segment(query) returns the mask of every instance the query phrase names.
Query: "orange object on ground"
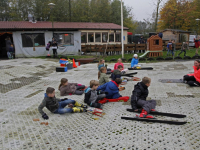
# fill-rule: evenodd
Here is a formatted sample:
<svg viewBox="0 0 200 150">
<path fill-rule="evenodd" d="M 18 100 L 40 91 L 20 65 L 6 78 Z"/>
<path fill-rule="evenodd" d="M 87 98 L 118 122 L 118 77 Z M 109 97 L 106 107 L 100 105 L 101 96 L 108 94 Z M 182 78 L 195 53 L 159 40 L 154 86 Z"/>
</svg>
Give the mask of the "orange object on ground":
<svg viewBox="0 0 200 150">
<path fill-rule="evenodd" d="M 125 87 L 121 87 L 120 85 L 119 90 L 120 91 L 126 90 L 125 89 Z"/>
<path fill-rule="evenodd" d="M 78 62 L 79 67 L 80 66 L 80 62 Z"/>
<path fill-rule="evenodd" d="M 128 96 L 123 96 L 125 97 L 120 97 L 116 99 L 109 99 L 105 98 L 99 101 L 98 103 L 103 104 L 109 102 L 126 102 L 130 99 L 129 98 Z"/>
<path fill-rule="evenodd" d="M 38 119 L 33 119 L 33 121 L 41 121 Z"/>
<path fill-rule="evenodd" d="M 74 58 L 73 60 L 73 68 L 77 68 L 76 64 L 75 63 Z"/>
</svg>

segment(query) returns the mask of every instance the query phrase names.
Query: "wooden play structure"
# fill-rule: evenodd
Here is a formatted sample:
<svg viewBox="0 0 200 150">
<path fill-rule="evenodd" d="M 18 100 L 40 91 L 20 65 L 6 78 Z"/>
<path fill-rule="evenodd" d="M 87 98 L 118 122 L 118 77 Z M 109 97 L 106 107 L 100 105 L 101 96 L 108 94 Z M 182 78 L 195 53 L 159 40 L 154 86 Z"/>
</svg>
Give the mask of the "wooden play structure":
<svg viewBox="0 0 200 150">
<path fill-rule="evenodd" d="M 163 43 L 161 38 L 157 35 L 154 35 L 150 37 L 147 41 L 147 51 L 149 51 L 149 55 L 147 56 L 152 57 L 156 57 L 163 56 L 163 50 L 162 52 L 163 48 Z"/>
</svg>

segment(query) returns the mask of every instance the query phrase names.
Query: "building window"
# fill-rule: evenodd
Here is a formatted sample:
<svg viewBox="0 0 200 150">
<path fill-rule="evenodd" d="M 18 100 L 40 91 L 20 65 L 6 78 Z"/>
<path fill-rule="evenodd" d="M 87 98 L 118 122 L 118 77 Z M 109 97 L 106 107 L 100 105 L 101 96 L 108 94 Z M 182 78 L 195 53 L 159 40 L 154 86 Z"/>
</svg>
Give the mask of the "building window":
<svg viewBox="0 0 200 150">
<path fill-rule="evenodd" d="M 45 40 L 44 33 L 24 33 L 26 34 L 21 34 L 22 40 L 22 46 L 25 47 L 40 47 L 45 46 Z"/>
<path fill-rule="evenodd" d="M 103 34 L 102 32 L 102 42 L 107 42 L 108 40 L 108 33 L 104 32 Z"/>
<path fill-rule="evenodd" d="M 87 43 L 87 34 L 88 33 L 85 32 L 81 33 L 81 43 Z"/>
<path fill-rule="evenodd" d="M 88 42 L 94 42 L 94 33 L 88 33 Z"/>
<path fill-rule="evenodd" d="M 115 42 L 121 42 L 121 33 L 116 33 L 115 36 Z"/>
<path fill-rule="evenodd" d="M 101 33 L 95 33 L 95 42 L 101 42 Z"/>
<path fill-rule="evenodd" d="M 109 36 L 109 42 L 114 42 L 114 33 L 110 33 Z"/>
<path fill-rule="evenodd" d="M 54 33 L 53 36 L 56 41 L 59 47 L 60 46 L 70 46 L 74 45 L 74 34 L 72 33 Z"/>
</svg>

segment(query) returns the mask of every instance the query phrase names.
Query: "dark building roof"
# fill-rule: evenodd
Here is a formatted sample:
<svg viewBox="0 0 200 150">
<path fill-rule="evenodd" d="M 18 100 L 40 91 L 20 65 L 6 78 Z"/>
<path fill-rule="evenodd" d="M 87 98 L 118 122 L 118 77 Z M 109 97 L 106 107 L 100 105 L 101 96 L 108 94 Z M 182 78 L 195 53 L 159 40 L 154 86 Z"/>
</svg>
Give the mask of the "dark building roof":
<svg viewBox="0 0 200 150">
<path fill-rule="evenodd" d="M 169 31 L 181 33 L 192 33 L 190 31 L 186 31 L 177 29 L 165 29 L 164 31 L 163 29 L 163 33 L 165 31 Z"/>
<path fill-rule="evenodd" d="M 53 26 L 52 27 L 52 22 L 39 21 L 35 23 L 30 22 L 26 21 L 0 21 L 0 30 L 30 30 L 46 29 L 53 30 L 57 29 L 72 30 L 109 30 L 121 30 L 121 26 L 113 23 L 98 23 L 80 22 L 53 22 Z M 124 27 L 124 30 L 128 30 L 128 28 Z"/>
</svg>

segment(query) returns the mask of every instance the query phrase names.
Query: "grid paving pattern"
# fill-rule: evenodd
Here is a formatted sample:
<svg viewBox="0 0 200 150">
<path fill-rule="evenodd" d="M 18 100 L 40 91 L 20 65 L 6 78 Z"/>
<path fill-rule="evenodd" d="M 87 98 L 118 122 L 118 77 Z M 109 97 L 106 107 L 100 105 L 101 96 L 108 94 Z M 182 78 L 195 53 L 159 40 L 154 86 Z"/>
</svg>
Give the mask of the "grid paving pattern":
<svg viewBox="0 0 200 150">
<path fill-rule="evenodd" d="M 59 65 L 57 60 L 39 59 L 18 59 L 13 60 L 0 61 L 0 130 L 0 150 L 66 150 L 70 148 L 73 150 L 98 150 L 102 149 L 109 150 L 142 150 L 146 149 L 155 150 L 185 150 L 200 149 L 199 133 L 200 129 L 200 95 L 198 87 L 192 88 L 185 84 L 181 83 L 162 83 L 157 80 L 162 79 L 181 79 L 183 75 L 193 71 L 193 61 L 179 62 L 169 62 L 142 64 L 142 66 L 149 67 L 154 67 L 154 70 L 139 70 L 136 76 L 141 78 L 145 76 L 151 77 L 152 83 L 149 89 L 149 99 L 155 99 L 158 103 L 156 110 L 164 112 L 186 114 L 188 118 L 179 119 L 160 116 L 155 116 L 159 119 L 163 119 L 183 121 L 188 121 L 187 125 L 179 126 L 173 125 L 122 120 L 120 116 L 136 116 L 134 114 L 125 110 L 131 107 L 129 102 L 110 103 L 104 104 L 103 108 L 105 115 L 102 117 L 95 116 L 87 113 L 77 113 L 60 115 L 51 113 L 45 108 L 44 110 L 49 117 L 49 121 L 44 121 L 38 111 L 38 106 L 41 102 L 44 96 L 44 92 L 48 86 L 56 88 L 56 97 L 61 98 L 58 89 L 60 78 L 66 77 L 69 81 L 88 85 L 90 80 L 97 79 L 97 64 L 89 64 L 80 66 L 77 68 L 64 73 L 60 72 L 55 72 L 55 67 Z M 119 92 L 124 96 L 130 96 L 134 86 L 138 82 L 129 81 L 125 86 L 127 90 Z M 80 96 L 73 95 L 67 97 L 83 103 L 84 95 Z M 114 64 L 108 64 L 109 68 L 113 68 Z M 48 125 L 40 124 L 43 122 L 48 122 Z M 37 118 L 41 121 L 32 121 Z M 126 63 L 125 67 L 130 67 Z"/>
</svg>

